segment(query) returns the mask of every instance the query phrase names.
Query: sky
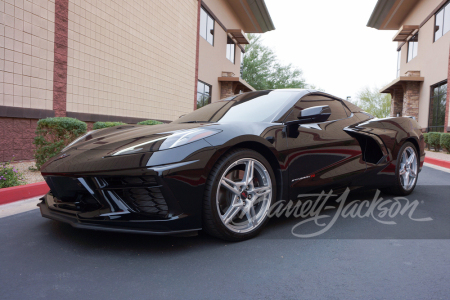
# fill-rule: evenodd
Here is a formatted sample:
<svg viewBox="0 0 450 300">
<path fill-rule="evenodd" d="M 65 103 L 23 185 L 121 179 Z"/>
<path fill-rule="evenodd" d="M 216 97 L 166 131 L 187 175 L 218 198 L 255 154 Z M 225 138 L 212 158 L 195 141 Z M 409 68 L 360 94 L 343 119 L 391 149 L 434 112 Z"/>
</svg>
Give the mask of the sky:
<svg viewBox="0 0 450 300">
<path fill-rule="evenodd" d="M 313 84 L 330 94 L 343 98 L 350 96 L 355 100 L 359 91 L 366 86 L 380 88 L 395 79 L 396 75 L 397 53 L 397 43 L 391 41 L 396 31 L 378 30 L 366 26 L 377 0 L 264 0 L 267 6 L 276 29 L 263 34 L 263 43 L 271 47 L 277 55 L 279 60 L 284 63 L 291 63 L 303 71 L 303 77 L 308 84 Z"/>
</svg>

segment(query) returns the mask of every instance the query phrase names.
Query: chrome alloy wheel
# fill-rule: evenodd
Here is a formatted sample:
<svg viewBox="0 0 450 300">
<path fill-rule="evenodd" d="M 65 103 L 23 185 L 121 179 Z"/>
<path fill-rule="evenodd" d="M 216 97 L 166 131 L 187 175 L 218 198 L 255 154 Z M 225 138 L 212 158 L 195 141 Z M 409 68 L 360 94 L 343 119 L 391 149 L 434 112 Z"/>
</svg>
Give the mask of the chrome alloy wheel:
<svg viewBox="0 0 450 300">
<path fill-rule="evenodd" d="M 417 179 L 418 169 L 418 164 L 417 157 L 413 148 L 409 146 L 404 149 L 401 157 L 399 174 L 402 187 L 407 191 L 411 190 L 414 186 Z"/>
<path fill-rule="evenodd" d="M 269 210 L 272 198 L 272 185 L 269 173 L 262 163 L 255 159 L 251 158 L 242 158 L 233 163 L 226 169 L 221 178 L 217 190 L 216 199 L 217 209 L 221 220 L 226 227 L 230 230 L 237 233 L 245 233 L 254 230 L 264 221 Z"/>
</svg>

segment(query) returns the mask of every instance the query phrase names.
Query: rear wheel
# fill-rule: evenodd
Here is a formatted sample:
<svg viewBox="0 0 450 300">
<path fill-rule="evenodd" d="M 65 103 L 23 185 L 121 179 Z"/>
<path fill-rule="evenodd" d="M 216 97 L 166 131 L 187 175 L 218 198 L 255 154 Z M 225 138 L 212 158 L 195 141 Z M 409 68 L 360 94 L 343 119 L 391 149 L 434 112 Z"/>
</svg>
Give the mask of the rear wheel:
<svg viewBox="0 0 450 300">
<path fill-rule="evenodd" d="M 257 152 L 247 149 L 236 149 L 227 154 L 218 161 L 210 173 L 206 186 L 203 217 L 204 228 L 209 234 L 225 240 L 238 241 L 252 238 L 260 232 L 268 220 L 268 214 L 275 192 L 275 177 L 270 165 L 264 157 Z"/>
<path fill-rule="evenodd" d="M 406 142 L 400 149 L 396 168 L 394 185 L 387 190 L 387 192 L 397 195 L 403 195 L 401 196 L 409 195 L 414 189 L 416 185 L 418 177 L 419 165 L 419 157 L 416 149 L 414 145 L 410 142 Z"/>
</svg>

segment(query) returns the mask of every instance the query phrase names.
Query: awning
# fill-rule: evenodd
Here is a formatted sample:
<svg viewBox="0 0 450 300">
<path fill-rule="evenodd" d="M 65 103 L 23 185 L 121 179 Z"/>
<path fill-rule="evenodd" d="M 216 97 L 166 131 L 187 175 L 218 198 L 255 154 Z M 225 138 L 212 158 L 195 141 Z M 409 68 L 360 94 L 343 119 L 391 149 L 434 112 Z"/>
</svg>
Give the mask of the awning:
<svg viewBox="0 0 450 300">
<path fill-rule="evenodd" d="M 243 31 L 240 29 L 228 29 L 227 32 L 227 34 L 239 44 L 249 44 L 249 42 Z"/>
<path fill-rule="evenodd" d="M 396 79 L 380 90 L 380 93 L 393 93 L 394 90 L 399 88 L 403 88 L 403 84 L 407 82 L 422 82 L 424 81 L 424 77 L 412 76 L 400 76 L 400 77 Z"/>
<path fill-rule="evenodd" d="M 233 88 L 237 87 L 238 86 L 242 87 L 242 89 L 244 92 L 255 91 L 256 89 L 254 88 L 246 82 L 246 81 L 239 77 L 219 77 L 218 80 L 220 82 L 233 82 Z"/>
<path fill-rule="evenodd" d="M 398 31 L 394 37 L 393 36 L 393 41 L 402 42 L 406 42 L 410 36 L 414 35 L 419 29 L 419 25 L 403 25 Z"/>
</svg>

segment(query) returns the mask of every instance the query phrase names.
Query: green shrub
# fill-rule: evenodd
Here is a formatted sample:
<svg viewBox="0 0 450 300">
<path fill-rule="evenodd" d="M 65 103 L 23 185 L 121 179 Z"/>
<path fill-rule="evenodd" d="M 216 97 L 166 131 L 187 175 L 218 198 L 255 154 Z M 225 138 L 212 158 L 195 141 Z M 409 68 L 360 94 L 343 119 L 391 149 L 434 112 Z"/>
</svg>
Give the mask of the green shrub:
<svg viewBox="0 0 450 300">
<path fill-rule="evenodd" d="M 38 121 L 36 131 L 35 130 L 36 136 L 33 142 L 36 146 L 35 152 L 36 166 L 39 169 L 47 160 L 56 155 L 66 146 L 78 137 L 87 132 L 87 124 L 77 119 L 65 117 L 55 117 L 51 118 L 42 119 Z"/>
<path fill-rule="evenodd" d="M 430 147 L 433 147 L 435 152 L 440 150 L 440 141 L 441 133 L 437 132 L 430 132 L 428 135 L 428 140 Z"/>
<path fill-rule="evenodd" d="M 450 133 L 442 133 L 440 139 L 440 146 L 444 149 L 450 154 Z"/>
<path fill-rule="evenodd" d="M 0 188 L 4 188 L 16 186 L 20 185 L 24 183 L 23 175 L 19 171 L 15 169 L 15 167 L 9 164 L 15 160 L 13 159 L 12 158 L 11 162 L 5 162 L 0 165 Z"/>
<path fill-rule="evenodd" d="M 428 140 L 428 133 L 423 133 L 424 141 L 425 145 L 427 150 L 431 149 L 430 148 Z"/>
<path fill-rule="evenodd" d="M 141 125 L 154 125 L 163 124 L 165 123 L 153 120 L 146 120 L 144 121 L 139 122 L 136 124 Z"/>
<path fill-rule="evenodd" d="M 111 127 L 123 125 L 126 125 L 126 123 L 120 122 L 96 122 L 95 124 L 94 122 L 93 128 L 94 130 L 99 129 Z"/>
</svg>

